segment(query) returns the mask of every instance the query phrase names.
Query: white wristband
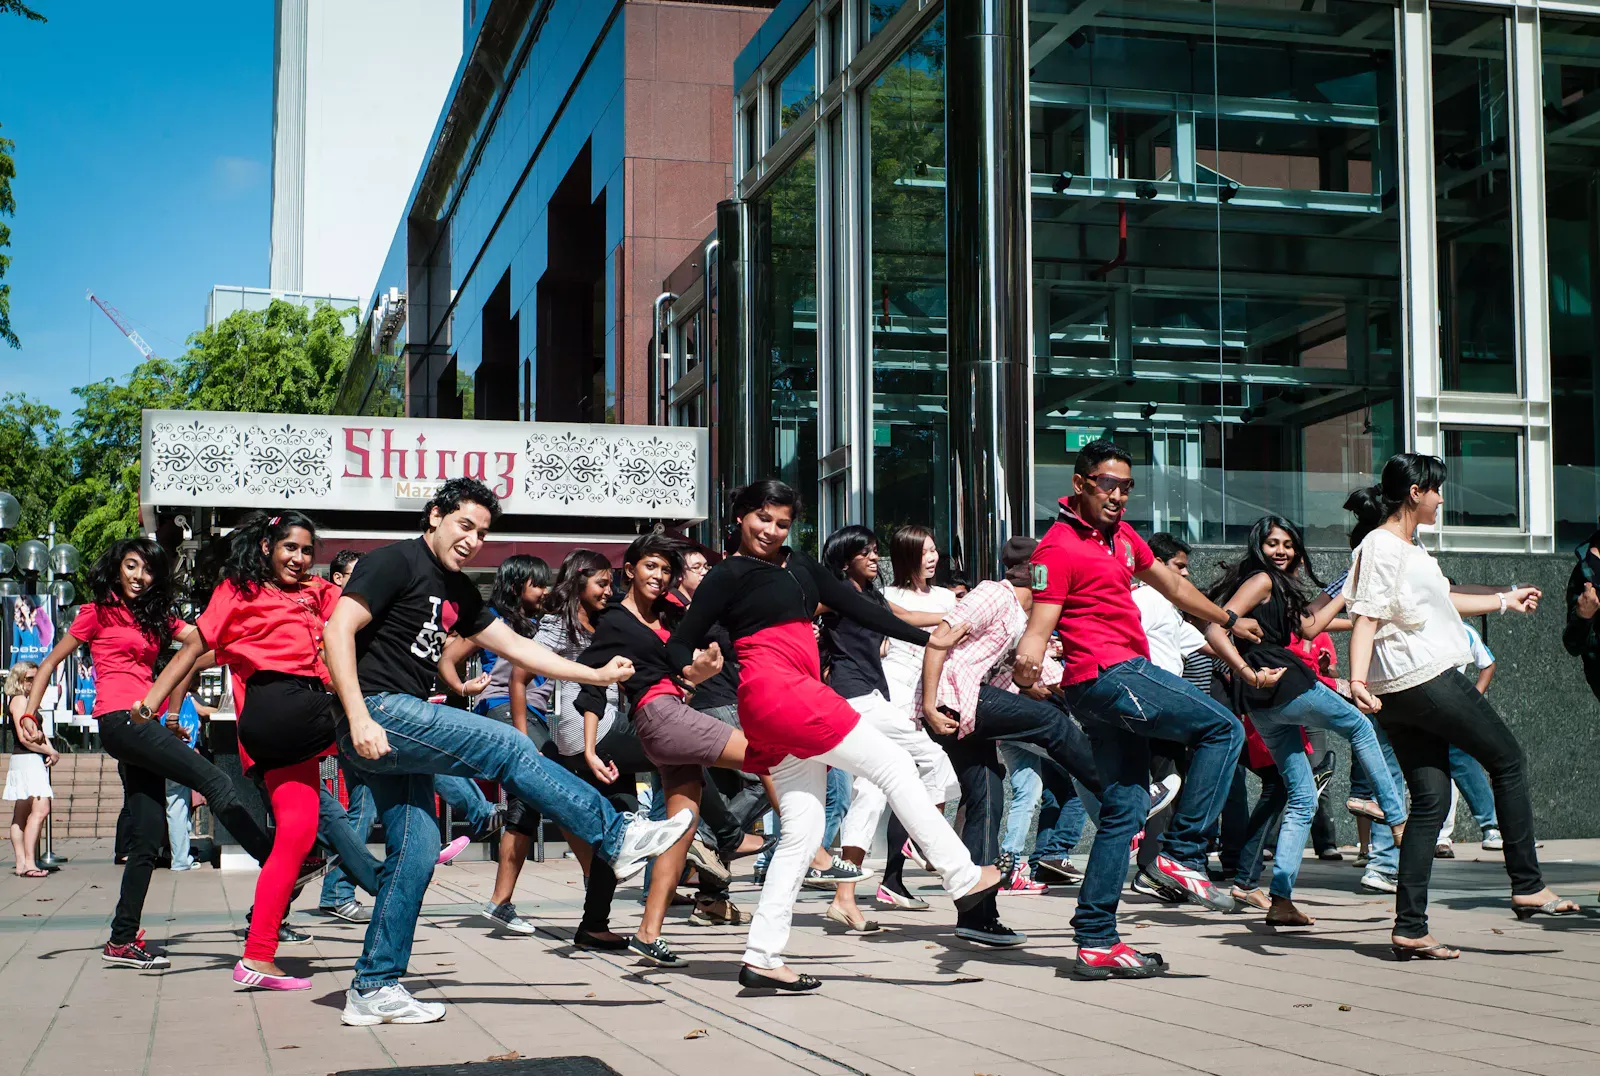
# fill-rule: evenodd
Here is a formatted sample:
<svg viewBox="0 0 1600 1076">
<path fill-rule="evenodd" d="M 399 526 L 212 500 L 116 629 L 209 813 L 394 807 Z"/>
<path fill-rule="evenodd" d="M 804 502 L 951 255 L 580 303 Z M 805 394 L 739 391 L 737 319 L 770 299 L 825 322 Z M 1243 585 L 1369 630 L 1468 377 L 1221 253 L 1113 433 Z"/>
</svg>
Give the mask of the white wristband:
<svg viewBox="0 0 1600 1076">
<path fill-rule="evenodd" d="M 1498 592 L 1499 604 L 1499 613 L 1504 614 L 1507 610 L 1508 606 L 1506 594 L 1505 592 Z"/>
</svg>

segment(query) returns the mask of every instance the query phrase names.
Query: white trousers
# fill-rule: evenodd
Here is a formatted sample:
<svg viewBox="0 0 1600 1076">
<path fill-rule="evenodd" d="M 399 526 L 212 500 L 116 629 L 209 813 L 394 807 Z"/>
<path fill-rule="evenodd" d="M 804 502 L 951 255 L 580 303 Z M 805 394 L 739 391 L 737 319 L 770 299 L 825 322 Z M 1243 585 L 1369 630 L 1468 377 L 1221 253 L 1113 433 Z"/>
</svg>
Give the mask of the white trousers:
<svg viewBox="0 0 1600 1076">
<path fill-rule="evenodd" d="M 888 804 L 900 818 L 908 833 L 942 878 L 946 891 L 957 898 L 976 888 L 981 873 L 958 836 L 934 806 L 909 754 L 866 721 L 861 721 L 834 749 L 806 760 L 788 756 L 770 774 L 779 798 L 782 828 L 752 920 L 743 962 L 753 967 L 769 970 L 781 967 L 790 932 L 794 905 L 822 836 L 827 767 L 832 766 L 858 777 L 865 776 L 885 792 Z"/>
<path fill-rule="evenodd" d="M 904 710 L 875 692 L 847 700 L 866 723 L 870 724 L 911 756 L 931 803 L 939 806 L 951 798 L 959 798 L 959 786 L 956 775 L 945 751 L 929 737 L 921 722 L 912 720 Z M 850 806 L 839 830 L 840 846 L 869 850 L 887 803 L 885 792 L 865 776 L 856 775 L 853 782 Z"/>
</svg>

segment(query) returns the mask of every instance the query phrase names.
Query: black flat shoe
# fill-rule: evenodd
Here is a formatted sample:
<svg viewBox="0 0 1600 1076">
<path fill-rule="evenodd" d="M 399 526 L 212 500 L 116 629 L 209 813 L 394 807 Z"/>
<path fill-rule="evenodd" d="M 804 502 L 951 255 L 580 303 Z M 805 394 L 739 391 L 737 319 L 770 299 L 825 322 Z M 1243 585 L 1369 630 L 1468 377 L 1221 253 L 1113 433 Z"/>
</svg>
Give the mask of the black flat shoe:
<svg viewBox="0 0 1600 1076">
<path fill-rule="evenodd" d="M 742 965 L 740 971 L 738 980 L 741 986 L 748 989 L 801 993 L 819 989 L 822 984 L 820 979 L 807 974 L 800 974 L 797 980 L 793 982 L 781 980 L 761 973 L 746 965 Z"/>
<path fill-rule="evenodd" d="M 627 951 L 630 947 L 630 943 L 627 939 L 620 937 L 612 939 L 601 938 L 581 928 L 574 933 L 574 945 L 580 949 L 603 951 Z"/>
</svg>

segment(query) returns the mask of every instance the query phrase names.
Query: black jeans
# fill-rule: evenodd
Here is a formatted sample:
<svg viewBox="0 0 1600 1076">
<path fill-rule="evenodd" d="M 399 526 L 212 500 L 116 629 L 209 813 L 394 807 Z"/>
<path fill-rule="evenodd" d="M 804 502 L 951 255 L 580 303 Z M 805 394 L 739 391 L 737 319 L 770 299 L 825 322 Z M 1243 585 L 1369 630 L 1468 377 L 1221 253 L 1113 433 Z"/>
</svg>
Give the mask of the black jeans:
<svg viewBox="0 0 1600 1076">
<path fill-rule="evenodd" d="M 129 812 L 128 856 L 119 899 L 112 922 L 111 943 L 128 944 L 136 938 L 149 882 L 166 838 L 165 789 L 169 779 L 202 794 L 212 812 L 253 858 L 263 863 L 271 852 L 271 840 L 239 796 L 230 778 L 171 733 L 162 723 L 155 721 L 139 724 L 132 722 L 126 710 L 105 714 L 100 720 L 102 743 L 108 753 L 121 763 L 125 802 Z"/>
<path fill-rule="evenodd" d="M 1003 791 L 1005 771 L 996 746 L 1001 741 L 1024 743 L 1044 749 L 1048 757 L 1081 783 L 1091 795 L 1099 796 L 1101 787 L 1088 738 L 1061 706 L 987 685 L 981 687 L 972 732 L 958 739 L 955 734 L 931 737 L 945 749 L 960 782 L 963 815 L 962 839 L 976 864 L 993 864 L 998 857 L 1006 802 Z M 998 914 L 992 898 L 958 919 L 963 920 L 986 920 Z"/>
<path fill-rule="evenodd" d="M 1412 797 L 1411 812 L 1399 859 L 1395 935 L 1409 939 L 1427 936 L 1427 891 L 1435 854 L 1434 839 L 1449 808 L 1451 777 L 1448 748 L 1455 745 L 1479 762 L 1489 775 L 1504 843 L 1504 859 L 1514 895 L 1535 894 L 1544 887 L 1535 849 L 1532 805 L 1523 750 L 1493 707 L 1465 676 L 1452 669 L 1419 686 L 1382 696 L 1382 707 L 1376 715 L 1394 750 Z"/>
</svg>

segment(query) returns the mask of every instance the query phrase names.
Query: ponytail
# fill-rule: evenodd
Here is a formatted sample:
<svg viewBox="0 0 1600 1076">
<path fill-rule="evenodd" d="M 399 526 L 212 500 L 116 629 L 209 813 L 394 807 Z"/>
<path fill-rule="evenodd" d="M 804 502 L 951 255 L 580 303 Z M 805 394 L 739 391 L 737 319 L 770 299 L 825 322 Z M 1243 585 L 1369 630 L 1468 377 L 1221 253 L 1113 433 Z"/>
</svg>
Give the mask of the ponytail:
<svg viewBox="0 0 1600 1076">
<path fill-rule="evenodd" d="M 246 520 L 230 534 L 229 552 L 222 573 L 246 597 L 250 597 L 262 586 L 272 582 L 274 577 L 270 554 L 262 552 L 263 543 L 270 550 L 296 528 L 305 529 L 315 544 L 316 530 L 314 522 L 306 515 L 296 510 L 286 509 L 281 511 L 257 513 Z"/>
</svg>

